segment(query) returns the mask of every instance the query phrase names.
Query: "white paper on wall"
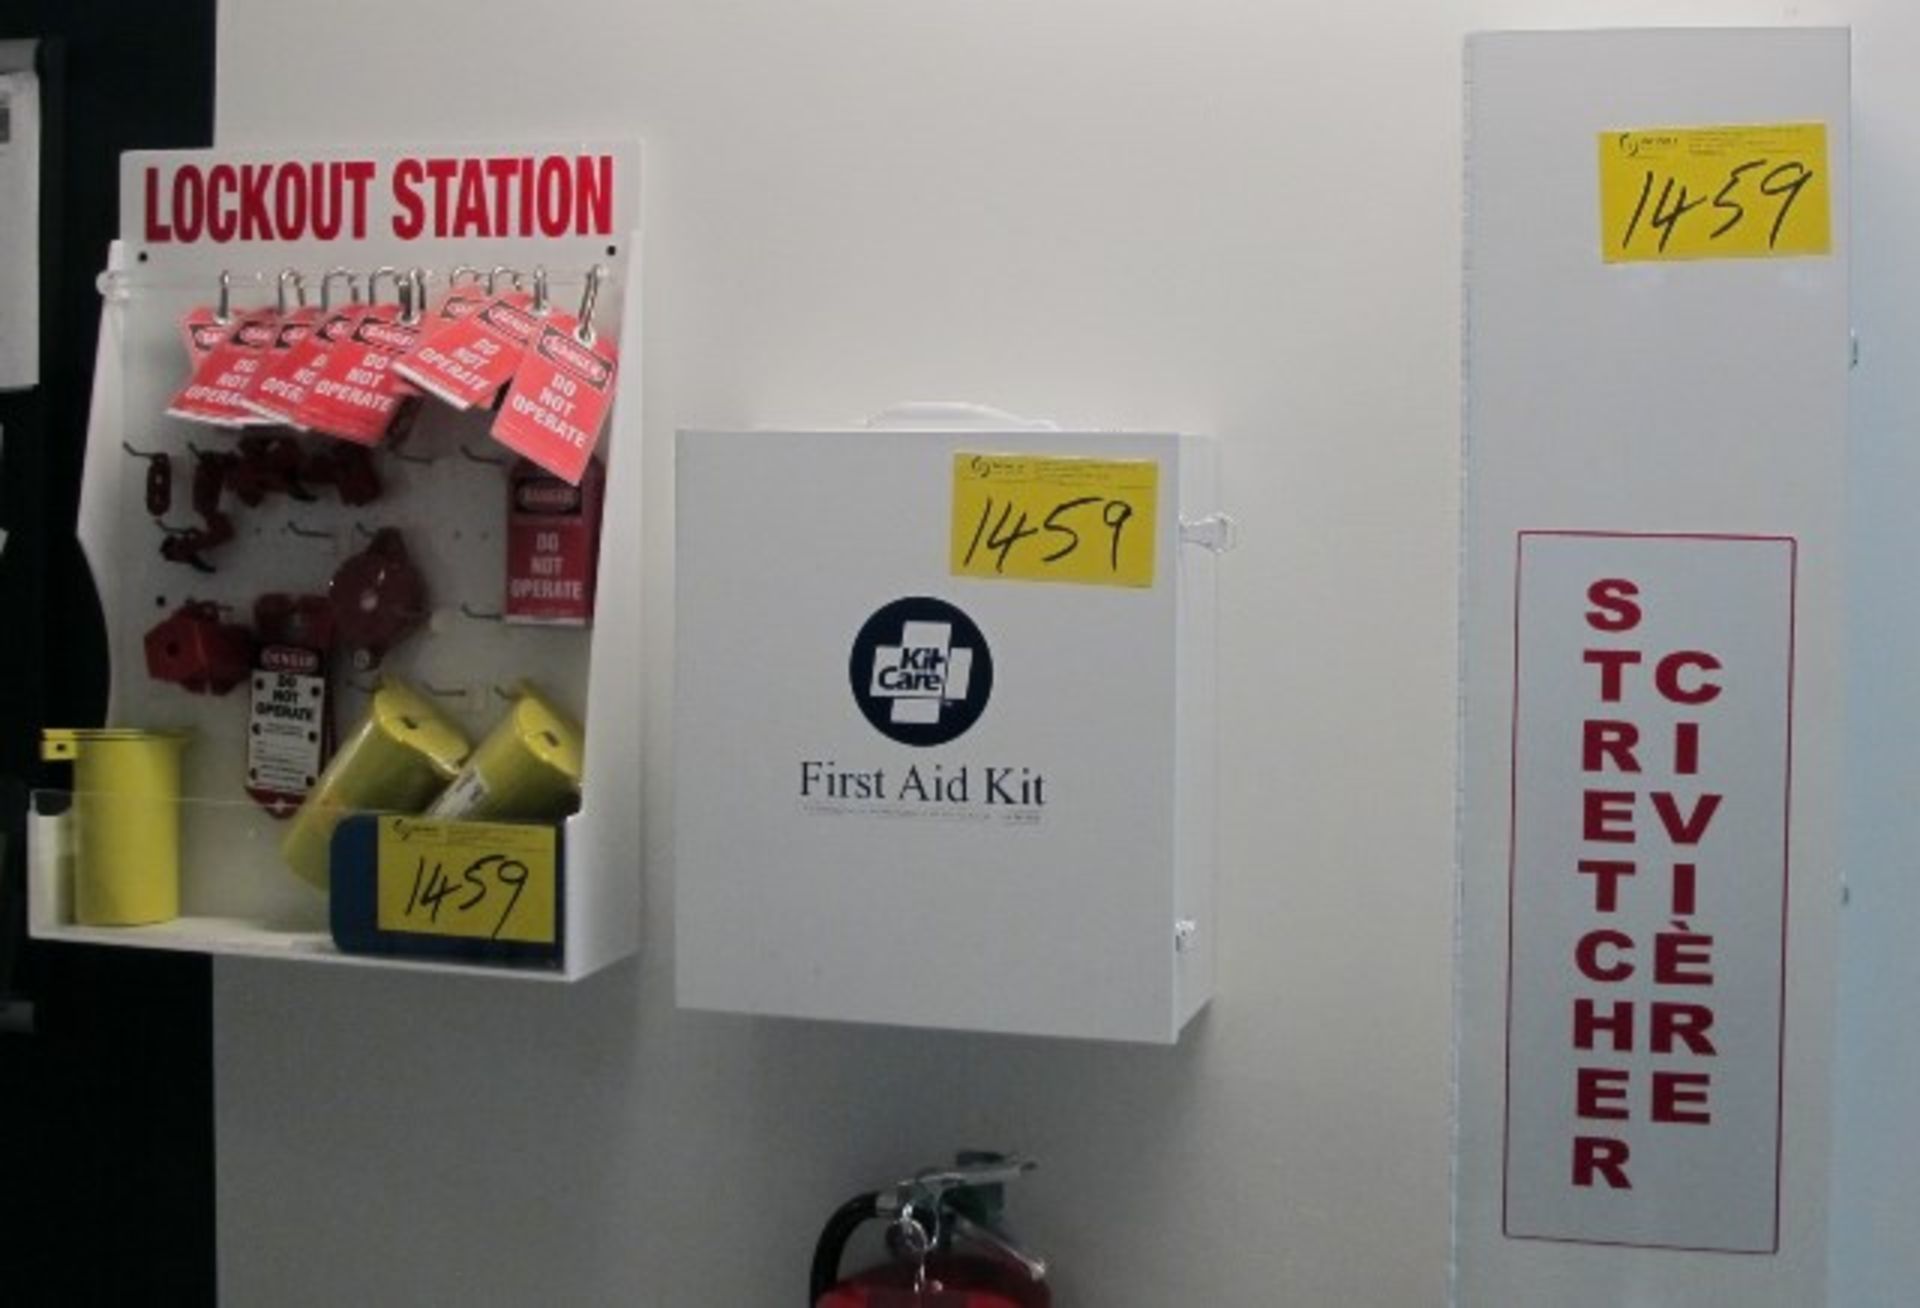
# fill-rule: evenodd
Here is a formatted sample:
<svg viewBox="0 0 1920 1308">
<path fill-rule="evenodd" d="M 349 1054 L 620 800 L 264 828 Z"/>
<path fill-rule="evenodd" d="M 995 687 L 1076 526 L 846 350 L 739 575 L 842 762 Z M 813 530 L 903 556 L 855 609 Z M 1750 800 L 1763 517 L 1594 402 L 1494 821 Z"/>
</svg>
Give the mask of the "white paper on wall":
<svg viewBox="0 0 1920 1308">
<path fill-rule="evenodd" d="M 21 389 L 38 384 L 39 288 L 38 262 L 40 121 L 38 81 L 32 72 L 0 73 L 0 390 Z"/>
</svg>

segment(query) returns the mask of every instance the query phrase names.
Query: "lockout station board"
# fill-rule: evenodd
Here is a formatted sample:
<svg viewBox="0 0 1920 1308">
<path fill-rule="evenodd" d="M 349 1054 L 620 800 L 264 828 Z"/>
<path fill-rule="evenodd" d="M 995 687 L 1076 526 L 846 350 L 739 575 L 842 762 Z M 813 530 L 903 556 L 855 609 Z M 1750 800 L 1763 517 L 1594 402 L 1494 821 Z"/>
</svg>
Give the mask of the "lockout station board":
<svg viewBox="0 0 1920 1308">
<path fill-rule="evenodd" d="M 502 717 L 516 682 L 528 677 L 587 727 L 582 808 L 565 822 L 565 873 L 553 942 L 560 966 L 494 974 L 573 981 L 637 950 L 639 922 L 640 635 L 640 369 L 637 296 L 640 148 L 620 141 L 137 152 L 123 156 L 121 233 L 100 283 L 104 300 L 78 530 L 99 593 L 111 663 L 110 723 L 188 735 L 181 787 L 180 916 L 154 925 L 101 927 L 77 922 L 70 899 L 72 842 L 64 813 L 36 816 L 29 893 L 30 927 L 36 938 L 377 967 L 472 970 L 461 960 L 374 958 L 334 948 L 325 897 L 291 872 L 280 848 L 286 826 L 248 796 L 247 694 L 209 694 L 153 677 L 142 647 L 155 622 L 189 602 L 244 620 L 262 595 L 324 592 L 330 574 L 388 532 L 402 537 L 424 580 L 427 608 L 417 629 L 371 668 L 340 661 L 331 685 L 342 730 L 359 720 L 379 677 L 396 675 L 477 741 Z M 596 267 L 601 337 L 631 344 L 599 452 L 607 468 L 600 553 L 624 566 L 602 569 L 591 627 L 514 624 L 506 587 L 511 452 L 488 437 L 492 414 L 425 402 L 409 436 L 377 438 L 378 497 L 353 507 L 332 493 L 228 504 L 235 536 L 196 568 L 164 556 L 162 545 L 192 522 L 189 483 L 204 458 L 234 450 L 236 433 L 168 416 L 169 400 L 189 374 L 182 320 L 228 288 L 236 311 L 272 305 L 281 271 L 297 270 L 312 293 L 335 268 L 356 276 L 421 267 L 438 304 L 457 269 L 543 271 L 556 303 L 570 310 Z M 175 504 L 159 515 L 147 495 L 153 460 L 164 454 L 176 471 Z M 327 449 L 325 436 L 302 435 L 308 449 Z"/>
</svg>

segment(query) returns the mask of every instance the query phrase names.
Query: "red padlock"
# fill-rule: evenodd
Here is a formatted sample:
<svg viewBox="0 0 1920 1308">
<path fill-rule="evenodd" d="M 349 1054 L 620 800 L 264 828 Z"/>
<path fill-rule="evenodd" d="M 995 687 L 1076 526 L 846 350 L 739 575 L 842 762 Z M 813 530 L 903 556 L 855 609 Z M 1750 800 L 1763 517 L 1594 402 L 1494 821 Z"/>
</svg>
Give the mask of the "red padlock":
<svg viewBox="0 0 1920 1308">
<path fill-rule="evenodd" d="M 316 483 L 333 485 L 342 504 L 354 507 L 362 506 L 376 501 L 382 492 L 382 485 L 369 448 L 348 443 L 330 442 L 327 448 L 318 451 L 309 457 L 304 466 L 304 476 Z"/>
<path fill-rule="evenodd" d="M 193 693 L 223 695 L 248 678 L 252 655 L 252 637 L 244 626 L 222 622 L 220 607 L 210 602 L 192 600 L 148 631 L 144 643 L 148 674 L 156 680 L 177 684 Z"/>
<path fill-rule="evenodd" d="M 170 455 L 165 452 L 150 455 L 139 455 L 148 461 L 144 490 L 145 505 L 149 514 L 156 518 L 164 518 L 170 510 L 172 502 L 172 463 Z"/>
<path fill-rule="evenodd" d="M 204 573 L 213 573 L 214 567 L 203 555 L 233 539 L 235 533 L 232 521 L 219 507 L 227 479 L 239 462 L 237 456 L 231 453 L 196 451 L 195 471 L 192 480 L 191 502 L 194 512 L 203 519 L 204 526 L 189 529 L 169 530 L 161 546 L 161 556 L 169 561 L 184 563 Z"/>
<path fill-rule="evenodd" d="M 255 508 L 273 494 L 284 494 L 300 502 L 311 502 L 316 498 L 302 483 L 307 458 L 298 441 L 289 435 L 272 436 L 250 435 L 239 440 L 237 461 L 227 470 L 225 484 L 244 505 Z"/>
<path fill-rule="evenodd" d="M 1004 1183 L 1032 1169 L 1031 1161 L 988 1154 L 966 1155 L 952 1168 L 925 1171 L 889 1189 L 855 1197 L 834 1213 L 819 1236 L 811 1270 L 808 1303 L 815 1308 L 1050 1308 L 1052 1301 L 1045 1262 L 1023 1251 L 993 1227 Z M 839 1265 L 851 1235 L 870 1220 L 886 1222 L 891 1261 L 845 1279 L 839 1279 Z"/>
</svg>

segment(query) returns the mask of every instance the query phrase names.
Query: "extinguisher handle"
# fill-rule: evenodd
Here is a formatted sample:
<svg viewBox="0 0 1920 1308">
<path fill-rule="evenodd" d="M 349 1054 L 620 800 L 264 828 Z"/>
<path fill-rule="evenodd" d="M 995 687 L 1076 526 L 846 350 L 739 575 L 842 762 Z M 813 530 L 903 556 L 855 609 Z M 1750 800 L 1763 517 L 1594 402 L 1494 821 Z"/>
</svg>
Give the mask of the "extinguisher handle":
<svg viewBox="0 0 1920 1308">
<path fill-rule="evenodd" d="M 807 1308 L 814 1308 L 820 1300 L 839 1280 L 839 1269 L 846 1246 L 854 1233 L 860 1226 L 878 1217 L 878 1192 L 870 1192 L 855 1197 L 840 1206 L 828 1219 L 817 1240 L 810 1273 Z"/>
<path fill-rule="evenodd" d="M 980 1155 L 949 1167 L 924 1170 L 897 1188 L 904 1193 L 930 1197 L 935 1203 L 944 1203 L 946 1196 L 955 1191 L 1005 1185 L 1037 1169 L 1037 1162 L 1023 1156 Z"/>
<path fill-rule="evenodd" d="M 986 1248 L 1005 1260 L 1019 1267 L 1032 1282 L 1039 1283 L 1046 1279 L 1048 1268 L 1046 1260 L 1021 1248 L 1003 1233 L 973 1220 L 961 1212 L 956 1211 L 949 1214 L 947 1219 L 955 1239 L 968 1241 Z"/>
</svg>

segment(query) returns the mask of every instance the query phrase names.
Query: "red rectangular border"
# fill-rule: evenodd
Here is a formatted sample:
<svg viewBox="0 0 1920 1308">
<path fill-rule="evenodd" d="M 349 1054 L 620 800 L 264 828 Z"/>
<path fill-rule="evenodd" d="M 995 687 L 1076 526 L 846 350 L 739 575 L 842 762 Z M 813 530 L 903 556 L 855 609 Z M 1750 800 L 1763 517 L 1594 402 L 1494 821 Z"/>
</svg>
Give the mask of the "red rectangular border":
<svg viewBox="0 0 1920 1308">
<path fill-rule="evenodd" d="M 1639 1248 L 1733 1256 L 1775 1256 L 1779 1253 L 1784 1167 L 1784 1082 L 1786 1059 L 1787 974 L 1791 877 L 1791 841 L 1797 637 L 1798 538 L 1786 535 L 1689 532 L 1647 532 L 1557 529 L 1524 529 L 1516 533 L 1513 604 L 1512 697 L 1510 705 L 1506 1013 L 1502 1099 L 1502 1236 L 1517 1241 L 1602 1247 Z M 1765 1250 L 1731 1250 L 1678 1245 L 1516 1234 L 1510 1229 L 1511 1093 L 1513 1074 L 1512 1031 L 1513 1012 L 1514 908 L 1517 873 L 1518 759 L 1522 571 L 1526 541 L 1531 537 L 1606 539 L 1648 539 L 1786 543 L 1789 549 L 1789 599 L 1787 665 L 1786 746 L 1783 821 L 1779 1033 L 1776 1048 L 1774 1199 L 1772 1241 Z"/>
</svg>

